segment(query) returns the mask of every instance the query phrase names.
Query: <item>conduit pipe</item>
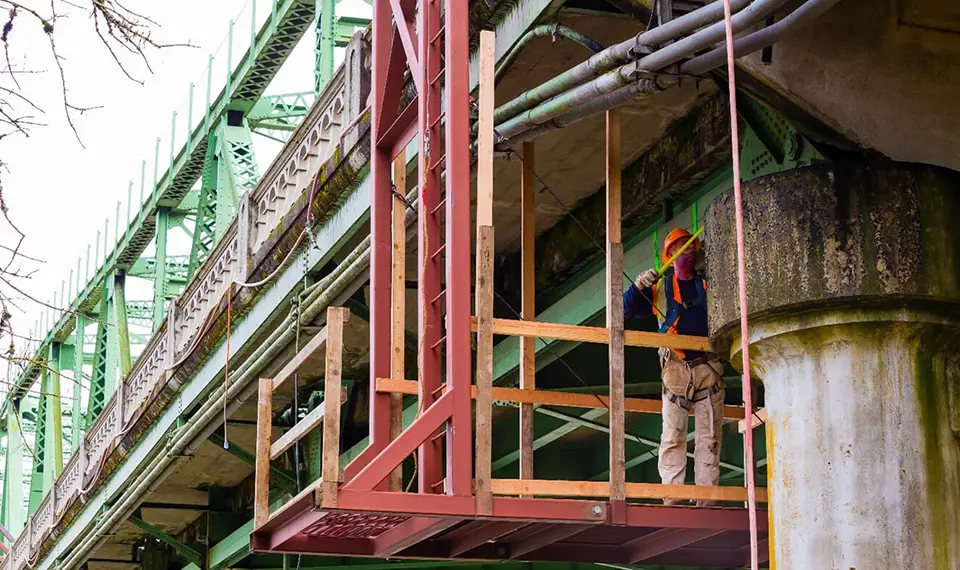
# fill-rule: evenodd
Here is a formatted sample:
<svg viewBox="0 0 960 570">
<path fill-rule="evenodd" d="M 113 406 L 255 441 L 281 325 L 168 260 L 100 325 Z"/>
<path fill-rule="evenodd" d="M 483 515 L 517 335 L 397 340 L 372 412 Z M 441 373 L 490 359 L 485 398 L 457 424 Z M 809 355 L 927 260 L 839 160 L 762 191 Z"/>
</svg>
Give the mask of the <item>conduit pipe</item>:
<svg viewBox="0 0 960 570">
<path fill-rule="evenodd" d="M 721 21 L 710 26 L 644 57 L 638 61 L 628 63 L 593 80 L 573 88 L 529 110 L 520 113 L 502 123 L 497 124 L 497 132 L 506 139 L 548 121 L 578 107 L 582 106 L 636 82 L 636 74 L 646 72 L 655 73 L 676 62 L 714 44 L 724 38 L 725 24 Z M 760 21 L 785 4 L 787 0 L 756 0 L 732 18 L 732 25 L 736 33 Z M 636 95 L 645 96 L 657 91 L 655 83 L 649 80 L 640 80 L 641 88 Z"/>
<path fill-rule="evenodd" d="M 498 84 L 523 49 L 533 38 L 546 36 L 557 37 L 564 37 L 571 40 L 596 53 L 602 52 L 604 49 L 602 45 L 590 38 L 566 26 L 558 24 L 545 24 L 536 27 L 525 33 L 513 46 L 506 55 L 501 63 L 497 66 L 494 77 L 494 85 Z"/>
<path fill-rule="evenodd" d="M 511 147 L 555 129 L 568 126 L 593 115 L 628 103 L 637 98 L 646 96 L 663 88 L 671 78 L 670 74 L 656 75 L 656 88 L 652 89 L 646 79 L 636 80 L 612 91 L 604 91 L 616 87 L 619 82 L 635 75 L 634 64 L 628 64 L 589 83 L 576 88 L 521 115 L 496 126 L 497 133 L 506 139 L 500 143 Z M 801 26 L 814 19 L 836 4 L 840 0 L 806 0 L 803 4 L 782 20 L 762 30 L 735 41 L 738 57 L 757 51 L 780 39 L 797 26 Z M 725 47 L 720 47 L 681 65 L 680 72 L 683 76 L 698 76 L 724 64 L 726 55 Z M 648 59 L 644 58 L 639 63 L 642 70 L 646 67 Z M 657 63 L 663 61 L 659 51 L 647 57 L 658 56 Z M 722 35 L 724 24 L 721 20 L 718 26 Z M 782 5 L 786 0 L 770 0 Z M 766 0 L 757 0 L 755 5 Z M 738 16 L 733 16 L 734 24 Z"/>
<path fill-rule="evenodd" d="M 734 41 L 734 49 L 738 58 L 751 54 L 775 43 L 789 32 L 805 25 L 818 17 L 837 4 L 841 0 L 807 0 L 804 4 L 776 23 Z M 696 57 L 682 64 L 680 68 L 680 74 L 701 75 L 723 64 L 726 56 L 726 47 L 721 46 L 705 54 Z"/>
<path fill-rule="evenodd" d="M 258 388 L 253 381 L 259 372 L 288 344 L 293 341 L 296 333 L 296 313 L 291 313 L 231 376 L 227 390 L 220 384 L 201 406 L 197 413 L 181 428 L 174 432 L 165 450 L 152 460 L 129 487 L 120 500 L 103 513 L 91 532 L 84 536 L 76 547 L 71 549 L 59 566 L 60 570 L 71 570 L 82 563 L 88 551 L 101 541 L 112 527 L 129 517 L 136 509 L 142 496 L 155 490 L 167 475 L 177 468 L 218 426 L 214 421 L 223 414 L 224 400 L 228 401 L 227 412 L 232 414 Z M 304 308 L 301 322 L 313 320 L 351 283 L 361 276 L 369 267 L 370 259 L 369 237 L 356 247 L 334 272 L 318 284 L 329 283 L 327 288 L 312 287 L 303 302 Z M 406 213 L 405 220 L 408 227 L 416 220 L 416 208 L 411 208 Z M 407 195 L 408 204 L 416 200 L 416 189 Z"/>
<path fill-rule="evenodd" d="M 540 86 L 528 91 L 494 110 L 494 123 L 498 124 L 538 105 L 557 95 L 577 86 L 631 60 L 633 50 L 638 46 L 657 46 L 720 20 L 723 16 L 723 2 L 714 2 L 704 7 L 679 17 L 651 30 L 642 32 L 636 36 L 604 50 Z M 738 11 L 750 4 L 751 0 L 732 0 L 733 10 Z"/>
</svg>

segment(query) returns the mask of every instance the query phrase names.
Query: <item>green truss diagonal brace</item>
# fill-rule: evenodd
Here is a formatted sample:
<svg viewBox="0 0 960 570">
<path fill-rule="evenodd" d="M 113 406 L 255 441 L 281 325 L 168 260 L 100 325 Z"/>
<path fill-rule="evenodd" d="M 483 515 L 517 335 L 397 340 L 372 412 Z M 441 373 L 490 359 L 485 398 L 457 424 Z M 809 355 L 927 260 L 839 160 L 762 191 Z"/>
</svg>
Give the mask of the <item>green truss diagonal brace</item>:
<svg viewBox="0 0 960 570">
<path fill-rule="evenodd" d="M 128 520 L 133 524 L 153 537 L 169 545 L 179 554 L 184 558 L 201 568 L 204 568 L 205 557 L 203 553 L 183 543 L 143 520 L 132 515 Z"/>
</svg>

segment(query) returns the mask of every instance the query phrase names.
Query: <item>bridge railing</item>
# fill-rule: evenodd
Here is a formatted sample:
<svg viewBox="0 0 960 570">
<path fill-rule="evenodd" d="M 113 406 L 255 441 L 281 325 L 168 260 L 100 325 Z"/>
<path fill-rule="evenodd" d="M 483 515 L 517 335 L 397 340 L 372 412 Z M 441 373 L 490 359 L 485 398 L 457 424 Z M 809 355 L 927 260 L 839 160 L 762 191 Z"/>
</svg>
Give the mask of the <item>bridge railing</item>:
<svg viewBox="0 0 960 570">
<path fill-rule="evenodd" d="M 345 73 L 342 65 L 281 153 L 268 169 L 255 189 L 243 198 L 237 216 L 178 299 L 172 302 L 167 318 L 153 334 L 128 375 L 119 381 L 116 390 L 81 441 L 79 450 L 71 459 L 12 547 L 0 570 L 22 570 L 42 556 L 44 542 L 64 516 L 100 485 L 105 466 L 112 453 L 137 423 L 143 410 L 151 404 L 169 379 L 168 371 L 195 349 L 191 346 L 205 333 L 205 320 L 233 282 L 248 278 L 250 260 L 274 245 L 266 238 L 285 222 L 292 209 L 304 206 L 298 198 L 309 191 L 308 184 L 344 138 L 345 128 L 366 103 L 351 97 L 351 88 L 360 92 L 361 73 Z M 348 63 L 350 50 L 362 50 L 362 42 L 354 41 L 348 49 Z"/>
</svg>

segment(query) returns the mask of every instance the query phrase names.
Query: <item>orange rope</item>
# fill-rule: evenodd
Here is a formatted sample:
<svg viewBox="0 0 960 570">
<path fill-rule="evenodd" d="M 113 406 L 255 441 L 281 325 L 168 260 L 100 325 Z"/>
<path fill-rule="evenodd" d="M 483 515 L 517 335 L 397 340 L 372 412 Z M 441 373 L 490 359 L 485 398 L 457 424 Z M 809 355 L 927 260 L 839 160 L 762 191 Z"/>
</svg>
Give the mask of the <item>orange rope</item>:
<svg viewBox="0 0 960 570">
<path fill-rule="evenodd" d="M 730 0 L 724 0 L 724 12 L 725 20 L 731 131 L 732 162 L 734 183 L 736 228 L 738 260 L 738 282 L 740 309 L 741 347 L 743 374 L 743 382 L 742 387 L 746 418 L 750 418 L 752 423 L 752 400 L 749 353 L 747 299 L 746 288 L 746 273 L 740 168 L 735 75 L 735 61 Z M 745 431 L 745 463 L 744 467 L 748 498 L 748 509 L 750 533 L 751 570 L 758 570 L 758 538 L 754 465 L 753 434 L 752 425 L 748 425 Z"/>
</svg>

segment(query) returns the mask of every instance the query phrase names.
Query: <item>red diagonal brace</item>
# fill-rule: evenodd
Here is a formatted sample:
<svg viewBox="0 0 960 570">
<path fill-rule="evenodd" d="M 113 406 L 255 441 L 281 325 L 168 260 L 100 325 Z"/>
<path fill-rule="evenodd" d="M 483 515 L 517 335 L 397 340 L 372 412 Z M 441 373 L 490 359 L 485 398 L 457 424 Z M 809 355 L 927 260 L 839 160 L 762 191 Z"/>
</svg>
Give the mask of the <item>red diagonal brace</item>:
<svg viewBox="0 0 960 570">
<path fill-rule="evenodd" d="M 390 0 L 390 4 L 393 14 L 397 30 L 405 52 L 408 65 L 418 93 L 422 93 L 420 74 L 421 74 L 415 34 L 413 30 L 412 23 L 408 21 L 399 0 Z"/>
<path fill-rule="evenodd" d="M 428 407 L 426 411 L 385 448 L 352 479 L 343 486 L 343 490 L 365 491 L 372 490 L 378 485 L 418 447 L 436 432 L 451 416 L 454 390 L 450 390 Z"/>
</svg>

